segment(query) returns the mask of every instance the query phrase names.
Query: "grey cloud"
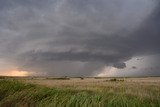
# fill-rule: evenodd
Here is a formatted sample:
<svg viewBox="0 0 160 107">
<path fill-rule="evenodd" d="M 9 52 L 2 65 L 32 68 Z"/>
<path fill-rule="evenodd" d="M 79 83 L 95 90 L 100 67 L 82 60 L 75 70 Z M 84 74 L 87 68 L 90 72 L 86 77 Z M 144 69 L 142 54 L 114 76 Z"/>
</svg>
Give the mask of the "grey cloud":
<svg viewBox="0 0 160 107">
<path fill-rule="evenodd" d="M 137 60 L 143 60 L 145 58 L 137 58 Z"/>
<path fill-rule="evenodd" d="M 119 69 L 122 69 L 126 67 L 126 64 L 124 63 L 116 63 L 112 66 Z"/>
<path fill-rule="evenodd" d="M 137 69 L 137 67 L 136 66 L 132 66 L 132 69 Z"/>
<path fill-rule="evenodd" d="M 142 55 L 155 54 L 159 53 L 160 39 L 159 35 L 160 33 L 159 29 L 160 25 L 160 14 L 158 0 L 134 0 L 136 1 L 128 0 L 121 1 L 117 0 L 110 1 L 108 0 L 82 0 L 78 1 L 72 0 L 46 0 L 45 2 L 42 0 L 28 0 L 24 1 L 20 0 L 7 0 L 5 1 L 0 1 L 1 6 L 0 11 L 0 45 L 1 57 L 12 60 L 16 63 L 19 68 L 28 69 L 32 71 L 36 71 L 47 72 L 48 74 L 63 75 L 65 74 L 70 75 L 80 75 L 78 74 L 90 75 L 105 65 L 109 66 L 113 66 L 121 69 L 126 67 L 125 62 L 133 57 Z M 75 62 L 82 62 L 80 63 L 74 63 Z M 82 65 L 86 63 L 86 66 Z"/>
</svg>

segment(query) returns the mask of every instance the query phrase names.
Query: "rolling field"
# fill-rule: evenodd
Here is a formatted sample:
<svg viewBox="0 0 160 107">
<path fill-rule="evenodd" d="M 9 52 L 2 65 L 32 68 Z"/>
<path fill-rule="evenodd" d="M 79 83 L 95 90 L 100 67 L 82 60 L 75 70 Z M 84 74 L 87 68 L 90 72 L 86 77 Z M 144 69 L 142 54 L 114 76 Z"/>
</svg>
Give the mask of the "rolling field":
<svg viewBox="0 0 160 107">
<path fill-rule="evenodd" d="M 1 77 L 0 82 L 0 107 L 160 107 L 160 77 L 135 78 L 97 78 L 99 77 L 91 78 L 81 78 L 83 77 L 75 78 L 67 78 L 69 77 L 58 78 L 46 77 L 48 78 L 40 77 L 31 77 L 19 78 Z"/>
</svg>

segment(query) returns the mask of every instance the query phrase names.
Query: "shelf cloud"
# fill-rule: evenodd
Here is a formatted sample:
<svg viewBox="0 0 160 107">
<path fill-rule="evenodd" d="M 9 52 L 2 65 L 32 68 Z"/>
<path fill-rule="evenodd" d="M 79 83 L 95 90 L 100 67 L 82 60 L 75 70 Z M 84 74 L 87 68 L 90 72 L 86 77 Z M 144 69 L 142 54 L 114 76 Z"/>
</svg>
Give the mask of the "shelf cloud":
<svg viewBox="0 0 160 107">
<path fill-rule="evenodd" d="M 84 75 L 89 76 L 101 71 L 104 66 L 111 66 L 120 69 L 127 68 L 126 61 L 131 60 L 133 57 L 147 55 L 153 55 L 160 54 L 160 6 L 160 2 L 157 0 L 125 0 L 121 1 L 117 0 L 56 0 L 24 0 L 26 1 L 18 0 L 0 0 L 0 58 L 11 63 L 12 62 L 19 70 L 33 71 L 39 73 L 45 72 L 48 75 L 54 75 L 58 76 L 69 75 L 69 76 Z M 139 68 L 133 65 L 133 69 Z"/>
</svg>

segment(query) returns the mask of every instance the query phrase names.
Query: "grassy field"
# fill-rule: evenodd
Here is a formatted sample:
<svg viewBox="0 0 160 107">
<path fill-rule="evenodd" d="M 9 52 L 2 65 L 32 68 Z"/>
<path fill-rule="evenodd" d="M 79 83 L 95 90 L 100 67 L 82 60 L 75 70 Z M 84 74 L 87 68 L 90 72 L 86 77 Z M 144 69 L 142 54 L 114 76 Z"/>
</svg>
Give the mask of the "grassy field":
<svg viewBox="0 0 160 107">
<path fill-rule="evenodd" d="M 118 78 L 114 79 L 108 78 L 71 78 L 66 77 L 62 78 L 48 78 L 36 77 L 16 78 L 12 78 L 4 77 L 0 79 L 0 107 L 160 107 L 160 77 L 138 78 Z"/>
</svg>

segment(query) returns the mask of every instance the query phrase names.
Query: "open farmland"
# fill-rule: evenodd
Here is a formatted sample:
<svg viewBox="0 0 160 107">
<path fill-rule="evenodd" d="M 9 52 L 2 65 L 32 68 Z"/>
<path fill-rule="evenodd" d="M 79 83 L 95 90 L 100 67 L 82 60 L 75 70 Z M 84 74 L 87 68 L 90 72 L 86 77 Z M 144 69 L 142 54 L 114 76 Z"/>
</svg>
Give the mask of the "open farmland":
<svg viewBox="0 0 160 107">
<path fill-rule="evenodd" d="M 92 78 L 81 78 L 83 77 L 76 78 L 72 78 L 66 77 L 62 78 L 42 77 L 37 77 L 15 78 L 11 78 L 7 77 L 0 80 L 0 107 L 160 107 L 160 78 L 158 77 L 135 78 L 100 78 L 96 77 Z"/>
</svg>

